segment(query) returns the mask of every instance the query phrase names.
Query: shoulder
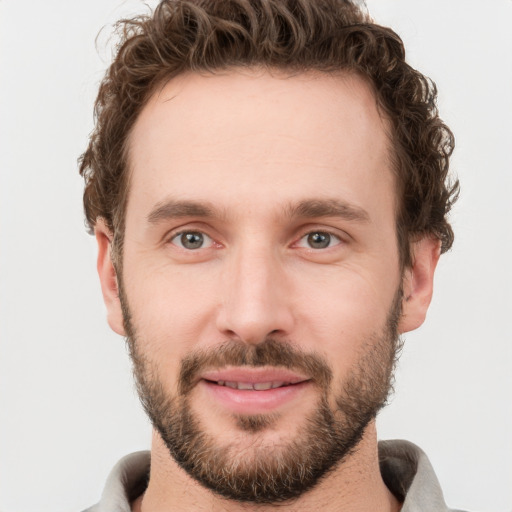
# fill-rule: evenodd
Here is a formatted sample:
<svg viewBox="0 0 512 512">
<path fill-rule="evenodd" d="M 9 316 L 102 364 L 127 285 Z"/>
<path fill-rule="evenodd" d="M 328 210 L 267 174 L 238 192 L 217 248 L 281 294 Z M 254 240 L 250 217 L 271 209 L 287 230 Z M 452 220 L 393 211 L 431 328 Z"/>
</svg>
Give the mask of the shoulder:
<svg viewBox="0 0 512 512">
<path fill-rule="evenodd" d="M 100 501 L 95 505 L 82 512 L 131 512 L 131 502 L 144 492 L 149 479 L 150 455 L 150 451 L 141 451 L 133 453 L 122 458 L 114 467 L 111 471 L 107 479 Z"/>
<path fill-rule="evenodd" d="M 410 442 L 402 440 L 379 441 L 379 459 L 382 478 L 390 490 L 403 504 L 402 512 L 464 512 L 460 510 L 447 508 L 441 487 L 433 468 L 426 454 L 417 446 Z"/>
</svg>

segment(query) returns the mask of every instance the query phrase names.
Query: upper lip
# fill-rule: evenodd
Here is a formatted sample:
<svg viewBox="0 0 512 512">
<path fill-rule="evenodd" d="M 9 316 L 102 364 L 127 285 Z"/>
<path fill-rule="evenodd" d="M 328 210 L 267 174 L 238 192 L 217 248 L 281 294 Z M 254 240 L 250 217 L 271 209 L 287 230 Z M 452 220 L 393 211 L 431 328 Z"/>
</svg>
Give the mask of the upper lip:
<svg viewBox="0 0 512 512">
<path fill-rule="evenodd" d="M 232 367 L 216 370 L 215 369 L 202 372 L 200 376 L 201 379 L 213 382 L 233 382 L 257 384 L 273 382 L 282 382 L 288 384 L 296 384 L 310 379 L 306 376 L 288 369 L 271 367 L 254 368 L 250 367 Z"/>
</svg>

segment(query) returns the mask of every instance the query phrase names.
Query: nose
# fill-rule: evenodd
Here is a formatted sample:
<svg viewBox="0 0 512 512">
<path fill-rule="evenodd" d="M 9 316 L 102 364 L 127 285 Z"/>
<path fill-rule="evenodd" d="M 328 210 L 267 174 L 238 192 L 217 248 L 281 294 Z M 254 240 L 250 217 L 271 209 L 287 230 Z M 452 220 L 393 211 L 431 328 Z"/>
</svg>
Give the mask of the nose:
<svg viewBox="0 0 512 512">
<path fill-rule="evenodd" d="M 292 305 L 293 297 L 289 278 L 285 270 L 282 257 L 270 248 L 262 248 L 249 244 L 233 251 L 227 259 L 219 291 L 221 298 L 217 319 L 217 327 L 224 337 L 231 339 L 237 339 L 250 344 L 259 344 L 269 337 L 288 337 L 291 333 L 294 323 L 294 318 Z"/>
</svg>

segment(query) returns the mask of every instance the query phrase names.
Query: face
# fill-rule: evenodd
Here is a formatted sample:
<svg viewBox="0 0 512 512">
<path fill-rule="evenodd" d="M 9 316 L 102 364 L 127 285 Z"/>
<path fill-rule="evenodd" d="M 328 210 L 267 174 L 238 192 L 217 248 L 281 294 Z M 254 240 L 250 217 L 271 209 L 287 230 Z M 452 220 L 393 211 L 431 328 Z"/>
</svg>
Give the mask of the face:
<svg viewBox="0 0 512 512">
<path fill-rule="evenodd" d="M 387 398 L 398 333 L 417 324 L 416 301 L 422 280 L 411 271 L 405 278 L 400 270 L 395 225 L 395 185 L 390 163 L 386 123 L 380 116 L 371 90 L 359 77 L 310 74 L 288 77 L 257 71 L 234 71 L 219 75 L 185 75 L 171 81 L 150 100 L 137 121 L 130 139 L 129 157 L 131 171 L 122 264 L 118 277 L 120 302 L 108 250 L 108 234 L 101 224 L 96 228 L 100 247 L 99 267 L 112 328 L 129 338 L 141 397 L 152 420 L 176 462 L 202 484 L 231 499 L 266 503 L 294 497 L 311 487 L 357 445 L 367 425 Z M 402 289 L 411 303 L 402 305 Z M 435 262 L 427 266 L 431 276 Z"/>
</svg>

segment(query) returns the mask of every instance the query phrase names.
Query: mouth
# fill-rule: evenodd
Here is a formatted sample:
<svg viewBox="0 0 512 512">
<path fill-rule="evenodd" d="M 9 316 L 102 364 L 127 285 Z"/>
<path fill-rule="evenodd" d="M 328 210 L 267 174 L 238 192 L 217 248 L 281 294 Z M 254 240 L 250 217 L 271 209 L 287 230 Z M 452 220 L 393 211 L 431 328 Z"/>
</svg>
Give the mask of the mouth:
<svg viewBox="0 0 512 512">
<path fill-rule="evenodd" d="M 232 389 L 255 391 L 264 391 L 283 387 L 297 384 L 299 383 L 286 382 L 280 381 L 272 382 L 248 382 L 226 381 L 221 380 L 215 381 L 208 381 L 206 378 L 207 382 L 221 386 L 225 386 Z"/>
<path fill-rule="evenodd" d="M 220 370 L 213 370 L 205 372 L 200 376 L 201 379 L 214 384 L 240 390 L 245 390 L 262 391 L 279 388 L 286 386 L 295 385 L 310 380 L 307 376 L 285 369 L 269 367 L 256 368 L 252 367 L 232 367 Z"/>
<path fill-rule="evenodd" d="M 308 377 L 284 369 L 266 368 L 232 368 L 222 370 L 205 372 L 201 376 L 200 385 L 208 392 L 208 403 L 214 403 L 232 412 L 240 414 L 260 414 L 275 411 L 298 399 L 312 382 Z"/>
</svg>

